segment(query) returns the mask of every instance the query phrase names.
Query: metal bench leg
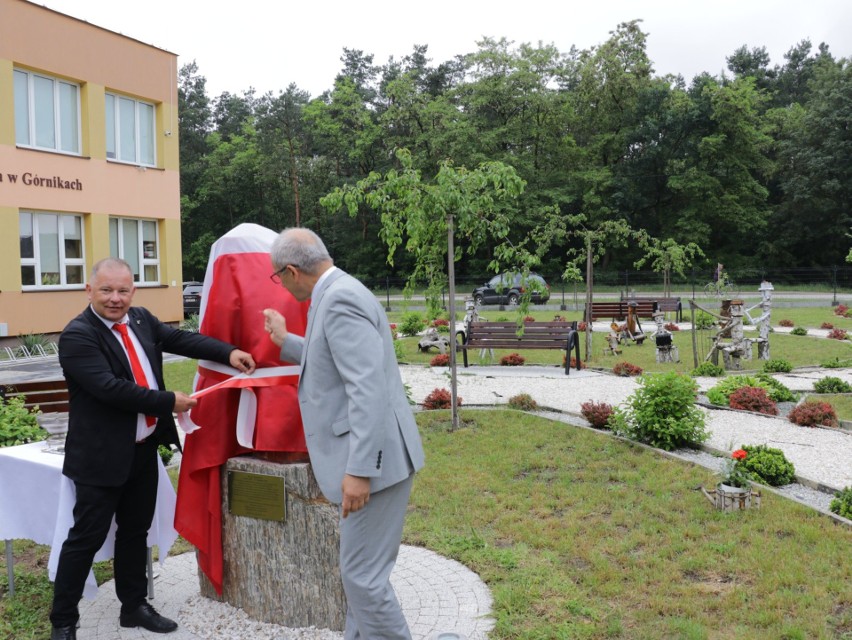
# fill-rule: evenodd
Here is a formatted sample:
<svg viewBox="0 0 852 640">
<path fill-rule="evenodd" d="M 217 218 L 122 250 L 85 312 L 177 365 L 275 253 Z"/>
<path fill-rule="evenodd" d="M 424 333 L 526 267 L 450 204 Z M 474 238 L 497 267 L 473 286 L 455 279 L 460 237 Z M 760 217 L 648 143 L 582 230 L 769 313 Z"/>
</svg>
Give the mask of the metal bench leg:
<svg viewBox="0 0 852 640">
<path fill-rule="evenodd" d="M 154 578 L 153 563 L 152 548 L 148 546 L 147 551 L 147 564 L 148 586 L 148 598 L 153 600 L 154 596 Z"/>
<path fill-rule="evenodd" d="M 10 597 L 13 597 L 15 593 L 14 580 L 14 560 L 12 550 L 12 540 L 5 540 L 5 554 L 9 587 L 9 593 Z"/>
</svg>

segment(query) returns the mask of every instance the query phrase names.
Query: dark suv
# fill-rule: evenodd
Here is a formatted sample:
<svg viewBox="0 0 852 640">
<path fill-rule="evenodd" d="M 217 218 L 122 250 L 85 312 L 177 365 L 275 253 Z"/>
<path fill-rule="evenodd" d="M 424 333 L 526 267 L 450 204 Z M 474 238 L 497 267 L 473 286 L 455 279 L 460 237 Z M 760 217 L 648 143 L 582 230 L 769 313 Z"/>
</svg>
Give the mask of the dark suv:
<svg viewBox="0 0 852 640">
<path fill-rule="evenodd" d="M 184 282 L 183 295 L 183 301 L 184 317 L 188 317 L 194 314 L 198 314 L 200 311 L 201 295 L 203 287 L 202 282 Z"/>
<path fill-rule="evenodd" d="M 505 273 L 496 275 L 483 285 L 475 288 L 472 295 L 476 305 L 489 304 L 503 304 L 516 305 L 526 290 L 531 290 L 530 299 L 533 304 L 544 304 L 550 299 L 550 287 L 539 274 L 530 273 L 526 281 L 522 283 L 523 277 L 521 273 Z"/>
</svg>

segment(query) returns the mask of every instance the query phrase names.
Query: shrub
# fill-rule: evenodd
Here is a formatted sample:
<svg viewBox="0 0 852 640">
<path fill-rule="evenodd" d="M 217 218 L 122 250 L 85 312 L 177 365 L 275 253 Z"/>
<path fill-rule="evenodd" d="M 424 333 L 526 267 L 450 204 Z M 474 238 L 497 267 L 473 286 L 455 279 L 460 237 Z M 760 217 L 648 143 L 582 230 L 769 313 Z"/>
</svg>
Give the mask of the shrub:
<svg viewBox="0 0 852 640">
<path fill-rule="evenodd" d="M 849 306 L 842 304 L 838 304 L 834 310 L 834 314 L 840 316 L 845 316 L 849 310 Z"/>
<path fill-rule="evenodd" d="M 852 385 L 836 377 L 828 376 L 819 380 L 814 383 L 814 391 L 817 393 L 829 394 L 842 393 L 847 393 L 852 392 Z"/>
<path fill-rule="evenodd" d="M 535 411 L 538 407 L 537 403 L 528 393 L 522 393 L 511 397 L 508 401 L 508 405 L 515 409 L 526 411 Z"/>
<path fill-rule="evenodd" d="M 517 353 L 511 353 L 500 358 L 500 366 L 522 366 L 525 362 L 525 358 Z"/>
<path fill-rule="evenodd" d="M 762 369 L 763 372 L 770 373 L 787 373 L 792 371 L 793 367 L 791 363 L 783 359 L 771 359 L 764 362 Z"/>
<path fill-rule="evenodd" d="M 729 397 L 729 406 L 734 409 L 752 411 L 769 415 L 778 415 L 778 410 L 775 402 L 770 399 L 765 388 L 744 386 L 731 393 Z"/>
<path fill-rule="evenodd" d="M 426 410 L 449 409 L 451 408 L 451 393 L 449 390 L 436 388 L 427 395 L 423 402 L 423 406 Z M 457 396 L 456 406 L 462 406 L 462 398 Z"/>
<path fill-rule="evenodd" d="M 158 452 L 162 460 L 164 466 L 168 466 L 174 455 L 173 449 L 164 445 L 158 445 Z"/>
<path fill-rule="evenodd" d="M 743 386 L 760 387 L 766 389 L 769 396 L 774 402 L 786 402 L 795 400 L 793 393 L 784 385 L 765 373 L 759 373 L 755 375 L 741 375 L 729 376 L 721 380 L 712 388 L 707 391 L 707 396 L 711 403 L 722 406 L 728 406 L 730 393 Z"/>
<path fill-rule="evenodd" d="M 821 367 L 830 369 L 835 368 L 847 368 L 852 367 L 852 359 L 842 359 L 836 356 L 829 360 L 825 361 L 820 364 Z"/>
<path fill-rule="evenodd" d="M 740 463 L 757 481 L 770 486 L 779 486 L 793 483 L 795 473 L 794 465 L 786 459 L 784 453 L 780 449 L 770 448 L 765 445 L 759 445 L 749 446 L 745 445 L 741 448 L 746 451 L 748 455 Z"/>
<path fill-rule="evenodd" d="M 723 367 L 716 365 L 711 362 L 704 362 L 697 367 L 693 369 L 690 375 L 694 377 L 719 377 L 725 375 L 725 370 Z"/>
<path fill-rule="evenodd" d="M 575 369 L 577 368 L 577 362 L 575 356 L 571 356 L 570 361 L 570 368 Z M 587 364 L 580 359 L 580 369 L 584 369 L 587 368 Z M 563 354 L 562 364 L 564 368 L 567 354 Z"/>
<path fill-rule="evenodd" d="M 534 317 L 528 315 L 524 317 L 523 322 L 526 323 L 532 323 L 536 321 Z"/>
<path fill-rule="evenodd" d="M 416 336 L 423 328 L 424 320 L 422 316 L 415 312 L 407 312 L 403 317 L 398 327 L 401 334 L 405 336 Z"/>
<path fill-rule="evenodd" d="M 843 329 L 835 328 L 830 331 L 827 338 L 831 339 L 840 340 L 847 340 L 847 332 Z"/>
<path fill-rule="evenodd" d="M 179 328 L 182 330 L 195 333 L 199 333 L 200 323 L 199 314 L 192 314 L 183 320 L 180 324 Z"/>
<path fill-rule="evenodd" d="M 612 405 L 602 402 L 588 401 L 581 404 L 581 415 L 594 427 L 600 429 L 609 428 L 609 421 L 615 411 Z"/>
<path fill-rule="evenodd" d="M 696 317 L 695 322 L 695 328 L 700 330 L 709 329 L 714 325 L 715 321 L 711 315 L 704 312 L 699 312 Z"/>
<path fill-rule="evenodd" d="M 430 367 L 440 367 L 449 366 L 450 358 L 448 354 L 438 354 L 433 357 L 430 361 Z"/>
<path fill-rule="evenodd" d="M 837 416 L 835 410 L 831 404 L 823 401 L 807 401 L 793 408 L 788 416 L 788 420 L 798 425 L 812 427 L 816 425 L 830 426 L 834 427 L 838 425 Z"/>
<path fill-rule="evenodd" d="M 779 326 L 784 327 L 793 327 L 795 323 L 791 320 L 787 319 L 783 319 L 779 321 Z"/>
<path fill-rule="evenodd" d="M 638 381 L 640 388 L 627 399 L 625 408 L 618 408 L 613 412 L 612 422 L 617 433 L 665 450 L 694 445 L 704 441 L 709 437 L 705 423 L 705 414 L 694 404 L 698 386 L 692 378 L 673 372 L 662 374 L 641 376 Z"/>
<path fill-rule="evenodd" d="M 625 377 L 642 375 L 643 369 L 640 367 L 624 361 L 614 364 L 612 371 L 617 375 Z"/>
<path fill-rule="evenodd" d="M 830 330 L 834 329 L 834 325 L 832 323 L 828 322 L 823 322 L 820 326 L 821 329 Z"/>
<path fill-rule="evenodd" d="M 852 520 L 852 486 L 848 486 L 839 492 L 835 493 L 835 497 L 831 502 L 829 507 L 830 511 L 843 517 Z"/>
<path fill-rule="evenodd" d="M 436 328 L 439 333 L 449 333 L 449 321 L 445 319 L 437 318 L 432 322 L 432 326 Z"/>
<path fill-rule="evenodd" d="M 405 352 L 403 343 L 401 341 L 394 339 L 393 343 L 392 341 L 396 359 L 398 362 L 402 362 L 405 356 Z"/>
<path fill-rule="evenodd" d="M 39 425 L 36 418 L 39 412 L 32 412 L 24 406 L 24 399 L 20 397 L 12 397 L 5 401 L 0 401 L 0 447 L 19 445 L 46 439 L 47 433 Z"/>
<path fill-rule="evenodd" d="M 793 335 L 799 336 L 803 336 L 807 335 L 808 332 L 806 328 L 802 327 L 796 327 L 791 330 L 790 334 Z"/>
<path fill-rule="evenodd" d="M 586 322 L 584 321 L 579 321 L 577 327 L 577 331 L 580 332 L 585 332 L 588 326 Z"/>
<path fill-rule="evenodd" d="M 671 322 L 669 322 L 664 325 L 665 329 L 671 332 L 679 331 L 680 327 L 676 324 Z"/>
</svg>

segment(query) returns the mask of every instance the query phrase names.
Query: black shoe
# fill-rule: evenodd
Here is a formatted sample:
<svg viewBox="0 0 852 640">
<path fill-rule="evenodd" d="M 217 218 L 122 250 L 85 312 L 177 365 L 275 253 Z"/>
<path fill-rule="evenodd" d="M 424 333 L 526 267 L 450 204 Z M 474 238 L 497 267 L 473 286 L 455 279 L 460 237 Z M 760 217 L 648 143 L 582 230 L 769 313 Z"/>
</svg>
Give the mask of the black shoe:
<svg viewBox="0 0 852 640">
<path fill-rule="evenodd" d="M 58 627 L 52 627 L 51 640 L 76 640 L 76 628 L 74 624 L 70 626 Z"/>
<path fill-rule="evenodd" d="M 145 602 L 132 612 L 128 613 L 122 613 L 120 616 L 120 627 L 142 627 L 150 631 L 157 633 L 168 633 L 177 629 L 177 623 L 160 615 L 149 603 Z"/>
</svg>

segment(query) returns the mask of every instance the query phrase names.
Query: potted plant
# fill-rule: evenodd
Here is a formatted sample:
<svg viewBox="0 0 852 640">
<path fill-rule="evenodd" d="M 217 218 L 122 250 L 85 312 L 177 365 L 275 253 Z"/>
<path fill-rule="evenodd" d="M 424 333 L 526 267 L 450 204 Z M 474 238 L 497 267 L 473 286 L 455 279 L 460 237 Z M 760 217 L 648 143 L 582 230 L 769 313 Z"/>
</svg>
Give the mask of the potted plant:
<svg viewBox="0 0 852 640">
<path fill-rule="evenodd" d="M 732 452 L 726 463 L 720 480 L 713 491 L 703 491 L 707 497 L 716 507 L 725 511 L 733 511 L 747 509 L 753 506 L 758 507 L 760 503 L 760 494 L 752 491 L 751 486 L 752 476 L 743 463 L 749 453 L 744 449 L 740 448 Z"/>
</svg>

